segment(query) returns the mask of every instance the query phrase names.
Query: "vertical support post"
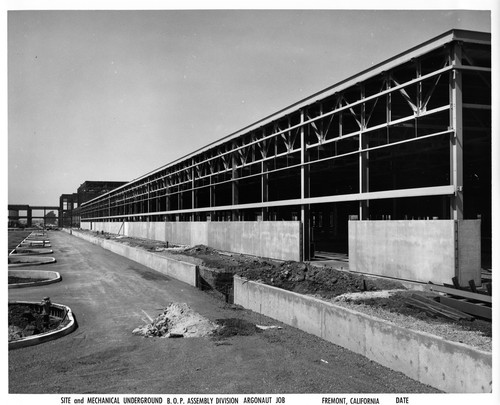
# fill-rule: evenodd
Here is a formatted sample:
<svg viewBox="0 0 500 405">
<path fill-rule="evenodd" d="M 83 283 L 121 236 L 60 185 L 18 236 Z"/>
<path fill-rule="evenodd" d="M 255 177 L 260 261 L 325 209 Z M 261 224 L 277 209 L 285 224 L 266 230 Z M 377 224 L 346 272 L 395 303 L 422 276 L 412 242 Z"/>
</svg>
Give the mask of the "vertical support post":
<svg viewBox="0 0 500 405">
<path fill-rule="evenodd" d="M 169 187 L 166 183 L 166 187 L 165 204 L 165 211 L 167 211 L 167 212 L 171 210 L 171 197 L 169 191 Z"/>
<path fill-rule="evenodd" d="M 191 208 L 197 208 L 198 204 L 197 200 L 198 194 L 195 190 L 195 177 L 196 171 L 194 165 L 195 163 L 193 158 L 192 162 L 193 166 L 191 169 L 192 180 L 191 183 L 191 199 L 192 203 L 191 204 Z M 191 217 L 191 221 L 195 222 L 195 212 L 192 212 Z"/>
<path fill-rule="evenodd" d="M 209 205 L 210 207 L 214 207 L 216 202 L 215 197 L 215 185 L 214 187 L 212 178 L 213 174 L 212 166 L 210 166 L 210 171 L 211 173 L 209 177 L 210 186 L 209 187 Z M 210 221 L 214 221 L 215 219 L 215 211 L 211 211 L 209 215 L 210 215 Z"/>
<path fill-rule="evenodd" d="M 450 72 L 450 123 L 453 130 L 450 141 L 450 179 L 455 189 L 455 194 L 450 198 L 452 219 L 457 220 L 463 219 L 464 215 L 463 198 L 463 116 L 462 93 L 462 74 L 460 69 L 455 69 Z M 451 61 L 454 66 L 460 67 L 462 58 L 461 43 L 455 42 L 451 50 Z"/>
<path fill-rule="evenodd" d="M 269 202 L 269 182 L 268 165 L 268 161 L 264 159 L 261 164 L 261 202 Z M 269 207 L 263 207 L 261 211 L 262 219 L 264 222 L 269 220 Z M 261 158 L 266 159 L 267 157 L 267 144 L 268 140 L 262 142 L 263 143 L 261 147 Z M 262 139 L 266 136 L 265 130 L 263 127 L 262 132 Z"/>
<path fill-rule="evenodd" d="M 231 155 L 232 183 L 231 181 L 232 189 L 232 207 L 233 205 L 232 214 L 232 221 L 239 221 L 239 210 L 233 208 L 239 204 L 239 187 L 237 179 L 238 179 L 238 173 L 236 168 L 237 164 L 237 156 L 235 151 Z"/>
<path fill-rule="evenodd" d="M 268 172 L 268 165 L 267 161 L 262 161 L 261 166 L 261 193 L 262 199 L 261 197 L 262 202 L 268 202 L 269 200 L 269 193 L 268 184 L 269 176 L 267 172 Z M 263 221 L 267 221 L 268 219 L 268 209 L 267 207 L 263 207 L 261 212 Z"/>
<path fill-rule="evenodd" d="M 388 93 L 386 97 L 386 123 L 390 123 L 392 119 L 392 93 Z M 398 173 L 392 169 L 392 179 L 393 189 L 398 189 Z M 384 78 L 385 83 L 385 87 L 387 90 L 391 88 L 391 78 L 390 74 L 386 74 Z M 397 199 L 393 199 L 393 215 L 396 219 L 398 216 L 398 209 L 397 207 L 398 203 Z M 389 143 L 390 133 L 390 127 L 388 124 L 386 128 L 387 143 Z M 391 147 L 391 156 L 390 160 L 393 161 L 394 157 L 394 152 Z"/>
<path fill-rule="evenodd" d="M 182 210 L 184 208 L 183 199 L 183 194 L 182 189 L 180 184 L 178 184 L 177 187 L 178 206 L 177 208 L 178 210 Z M 181 217 L 181 214 L 177 214 L 177 221 L 180 221 Z"/>
<path fill-rule="evenodd" d="M 150 211 L 150 186 L 149 181 L 146 185 L 147 196 L 146 203 L 146 213 L 149 213 Z M 151 216 L 147 215 L 144 217 L 146 218 L 146 222 L 150 222 L 150 217 Z"/>
<path fill-rule="evenodd" d="M 310 178 L 308 160 L 307 156 L 306 141 L 304 122 L 304 111 L 303 108 L 300 112 L 301 127 L 300 128 L 301 156 L 301 212 L 302 234 L 302 248 L 301 257 L 302 261 L 311 260 L 311 240 L 310 217 L 310 205 L 304 203 L 304 200 L 309 197 L 310 191 L 309 182 Z"/>
<path fill-rule="evenodd" d="M 368 163 L 368 152 L 362 152 L 362 150 L 367 148 L 368 144 L 364 136 L 364 131 L 366 124 L 366 107 L 365 103 L 361 103 L 361 111 L 360 122 L 361 124 L 359 136 L 359 152 L 358 156 L 359 162 L 359 193 L 368 193 L 369 172 Z M 359 219 L 362 220 L 368 219 L 368 200 L 359 200 Z M 363 85 L 361 85 L 360 92 L 361 99 L 365 99 L 365 89 Z"/>
</svg>

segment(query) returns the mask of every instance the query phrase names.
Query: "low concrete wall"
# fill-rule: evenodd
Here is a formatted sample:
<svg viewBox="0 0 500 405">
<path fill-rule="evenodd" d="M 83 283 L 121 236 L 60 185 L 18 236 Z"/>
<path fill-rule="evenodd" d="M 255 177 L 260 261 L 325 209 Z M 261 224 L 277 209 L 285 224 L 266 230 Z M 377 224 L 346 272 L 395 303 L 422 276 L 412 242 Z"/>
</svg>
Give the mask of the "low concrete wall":
<svg viewBox="0 0 500 405">
<path fill-rule="evenodd" d="M 457 221 L 451 220 L 427 220 L 425 221 L 349 221 L 349 268 L 354 271 L 419 282 L 450 283 L 453 276 L 457 276 L 461 285 L 467 286 L 469 280 L 473 280 L 477 285 L 481 285 L 480 246 L 480 220 Z M 459 257 L 455 256 L 458 250 Z"/>
<path fill-rule="evenodd" d="M 464 220 L 462 221 L 457 221 L 457 263 L 458 267 L 456 273 L 461 286 L 468 286 L 468 280 L 473 280 L 477 286 L 481 284 L 481 220 Z"/>
<path fill-rule="evenodd" d="M 236 222 L 98 222 L 81 222 L 82 229 L 88 229 L 133 237 L 163 241 L 192 246 L 202 244 L 216 249 L 281 260 L 289 260 L 300 261 L 301 245 L 301 223 L 297 221 L 240 221 Z"/>
<path fill-rule="evenodd" d="M 193 286 L 197 286 L 197 266 L 193 264 L 171 259 L 164 256 L 141 249 L 107 239 L 101 238 L 85 233 L 73 230 L 72 234 L 83 239 L 100 246 L 115 253 L 137 262 L 152 269 Z"/>
<path fill-rule="evenodd" d="M 92 222 L 81 222 L 80 224 L 80 228 L 84 230 L 91 230 Z"/>
<path fill-rule="evenodd" d="M 10 269 L 12 270 L 8 270 L 8 276 L 24 278 L 38 279 L 40 280 L 26 283 L 15 283 L 13 284 L 9 283 L 8 288 L 11 289 L 23 288 L 50 284 L 61 281 L 62 279 L 59 273 L 54 271 L 36 270 L 14 270 Z"/>
<path fill-rule="evenodd" d="M 124 226 L 122 222 L 81 222 L 80 226 L 82 229 L 96 231 L 100 232 L 102 231 L 108 233 L 119 234 L 124 235 Z"/>
<path fill-rule="evenodd" d="M 29 266 L 38 265 L 42 265 L 54 263 L 57 261 L 54 257 L 41 256 L 31 255 L 8 255 L 8 268 Z"/>
<path fill-rule="evenodd" d="M 251 281 L 234 276 L 234 303 L 312 334 L 364 356 L 384 366 L 403 373 L 413 379 L 446 392 L 463 393 L 475 393 L 492 392 L 492 358 L 491 353 L 480 351 L 462 344 L 448 341 L 429 334 L 405 329 L 385 321 L 317 299 Z"/>
</svg>

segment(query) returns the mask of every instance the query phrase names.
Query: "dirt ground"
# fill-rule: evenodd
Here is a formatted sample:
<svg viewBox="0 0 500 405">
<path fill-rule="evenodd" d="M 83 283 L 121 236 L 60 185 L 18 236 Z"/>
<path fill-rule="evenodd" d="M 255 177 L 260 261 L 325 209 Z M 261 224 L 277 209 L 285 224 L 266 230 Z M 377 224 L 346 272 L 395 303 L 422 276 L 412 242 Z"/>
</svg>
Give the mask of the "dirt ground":
<svg viewBox="0 0 500 405">
<path fill-rule="evenodd" d="M 8 311 L 8 319 L 9 341 L 11 341 L 37 334 L 44 333 L 58 328 L 61 321 L 50 317 L 48 328 L 43 325 L 43 317 L 29 306 L 20 304 L 9 304 Z"/>
<path fill-rule="evenodd" d="M 492 328 L 491 321 L 479 319 L 456 321 L 446 318 L 432 316 L 415 307 L 408 305 L 407 298 L 413 294 L 418 294 L 434 300 L 438 295 L 431 292 L 408 290 L 399 282 L 387 279 L 370 277 L 329 267 L 316 266 L 310 263 L 277 261 L 234 253 L 221 252 L 206 246 L 200 245 L 192 247 L 174 246 L 156 241 L 105 234 L 98 234 L 102 237 L 114 239 L 119 242 L 169 256 L 176 255 L 183 259 L 190 258 L 205 267 L 222 270 L 259 282 L 302 294 L 309 295 L 329 301 L 335 301 L 340 296 L 351 293 L 364 293 L 367 297 L 353 301 L 349 300 L 342 300 L 342 305 L 383 318 L 387 320 L 413 327 L 486 350 L 491 350 Z M 394 293 L 380 297 L 372 294 L 378 291 L 394 291 Z"/>
<path fill-rule="evenodd" d="M 24 277 L 8 276 L 8 284 L 15 284 L 30 283 L 35 282 L 48 280 L 49 279 L 41 278 L 30 278 Z"/>
</svg>

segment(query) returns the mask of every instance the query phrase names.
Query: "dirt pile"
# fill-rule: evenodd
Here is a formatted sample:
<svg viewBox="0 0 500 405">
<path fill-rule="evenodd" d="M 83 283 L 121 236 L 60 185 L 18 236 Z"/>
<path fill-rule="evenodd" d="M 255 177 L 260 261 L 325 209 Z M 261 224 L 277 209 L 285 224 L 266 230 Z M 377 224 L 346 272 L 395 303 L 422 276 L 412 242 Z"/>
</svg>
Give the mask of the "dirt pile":
<svg viewBox="0 0 500 405">
<path fill-rule="evenodd" d="M 284 262 L 232 253 L 221 252 L 203 245 L 198 245 L 193 247 L 168 252 L 171 253 L 195 257 L 203 262 L 204 266 L 214 269 L 221 269 L 251 280 L 258 281 L 280 288 L 299 293 L 313 295 L 328 299 L 346 293 L 400 289 L 404 289 L 401 283 L 396 281 L 366 277 L 362 275 L 347 272 L 328 267 L 316 266 L 312 263 L 295 262 L 291 261 Z"/>
<path fill-rule="evenodd" d="M 370 291 L 400 289 L 405 288 L 399 283 L 394 281 L 379 279 L 375 279 L 326 267 L 319 267 L 309 264 L 297 262 L 285 262 L 278 265 L 269 265 L 263 268 L 259 267 L 255 268 L 246 268 L 237 274 L 248 279 L 258 281 L 284 289 L 298 293 L 314 295 L 329 299 L 336 296 L 347 293 Z"/>
<path fill-rule="evenodd" d="M 134 329 L 132 333 L 140 336 L 149 337 L 160 337 L 164 338 L 185 337 L 202 337 L 210 335 L 219 327 L 217 325 L 194 311 L 186 303 L 170 303 L 161 315 L 159 315 L 150 323 Z"/>
</svg>

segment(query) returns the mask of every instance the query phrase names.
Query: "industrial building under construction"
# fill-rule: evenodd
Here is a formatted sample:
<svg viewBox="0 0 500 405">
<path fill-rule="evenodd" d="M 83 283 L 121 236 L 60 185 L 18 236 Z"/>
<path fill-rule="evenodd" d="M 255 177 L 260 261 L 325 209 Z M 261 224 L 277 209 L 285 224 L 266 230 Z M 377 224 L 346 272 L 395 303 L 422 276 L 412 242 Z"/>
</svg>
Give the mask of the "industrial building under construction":
<svg viewBox="0 0 500 405">
<path fill-rule="evenodd" d="M 203 244 L 223 250 L 284 260 L 311 260 L 319 253 L 348 253 L 351 270 L 416 281 L 444 283 L 456 276 L 462 285 L 472 279 L 480 283 L 481 251 L 486 262 L 491 251 L 491 37 L 486 33 L 452 30 L 361 72 L 190 154 L 82 204 L 80 228 L 192 245 Z"/>
</svg>

